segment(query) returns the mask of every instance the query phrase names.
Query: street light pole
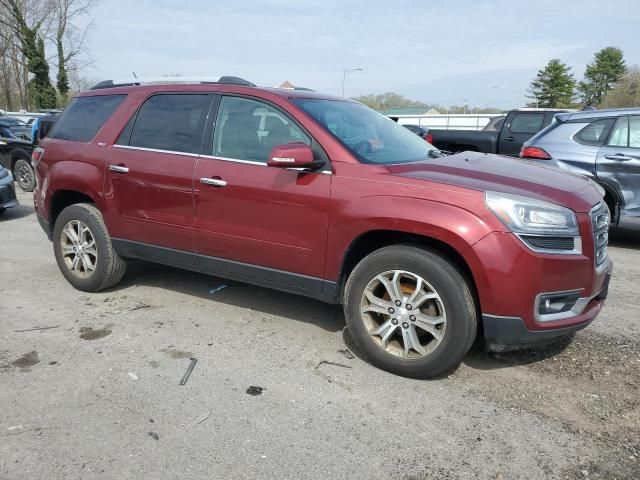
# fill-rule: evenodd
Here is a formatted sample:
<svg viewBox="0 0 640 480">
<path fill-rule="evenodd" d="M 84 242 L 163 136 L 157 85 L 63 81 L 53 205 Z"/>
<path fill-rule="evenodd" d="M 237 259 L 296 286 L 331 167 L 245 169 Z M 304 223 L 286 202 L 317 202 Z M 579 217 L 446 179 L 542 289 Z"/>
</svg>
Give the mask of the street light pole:
<svg viewBox="0 0 640 480">
<path fill-rule="evenodd" d="M 361 68 L 352 68 L 346 69 L 348 68 L 343 68 L 342 73 L 342 96 L 344 99 L 345 95 L 345 81 L 348 74 L 354 72 L 364 70 Z"/>
</svg>

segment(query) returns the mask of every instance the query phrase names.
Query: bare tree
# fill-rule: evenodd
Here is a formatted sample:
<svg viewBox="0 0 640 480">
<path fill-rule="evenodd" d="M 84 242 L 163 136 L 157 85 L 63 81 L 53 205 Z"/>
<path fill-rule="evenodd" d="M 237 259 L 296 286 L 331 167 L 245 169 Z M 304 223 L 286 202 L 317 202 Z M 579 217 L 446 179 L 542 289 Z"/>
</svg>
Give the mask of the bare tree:
<svg viewBox="0 0 640 480">
<path fill-rule="evenodd" d="M 51 0 L 53 5 L 53 11 L 55 19 L 55 43 L 57 55 L 57 80 L 56 85 L 61 96 L 65 101 L 70 90 L 69 75 L 69 70 L 76 70 L 84 66 L 79 60 L 80 54 L 86 54 L 86 42 L 87 34 L 92 26 L 92 22 L 88 22 L 83 28 L 77 27 L 77 20 L 87 16 L 91 8 L 97 0 Z"/>
</svg>

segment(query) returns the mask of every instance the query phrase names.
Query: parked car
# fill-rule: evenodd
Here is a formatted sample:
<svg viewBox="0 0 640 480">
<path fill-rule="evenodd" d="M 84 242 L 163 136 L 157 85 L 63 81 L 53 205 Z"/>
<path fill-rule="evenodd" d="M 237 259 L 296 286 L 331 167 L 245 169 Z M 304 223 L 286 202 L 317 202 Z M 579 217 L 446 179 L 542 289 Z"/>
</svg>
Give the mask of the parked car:
<svg viewBox="0 0 640 480">
<path fill-rule="evenodd" d="M 393 373 L 420 378 L 436 376 L 458 365 L 479 335 L 491 350 L 504 350 L 554 341 L 587 326 L 602 309 L 612 266 L 607 254 L 608 212 L 599 188 L 584 177 L 501 156 L 468 153 L 442 157 L 432 146 L 393 121 L 356 102 L 312 92 L 257 87 L 236 77 L 221 77 L 217 83 L 183 84 L 187 79 L 162 77 L 160 85 L 143 79 L 104 82 L 74 99 L 33 155 L 37 178 L 34 202 L 40 224 L 53 243 L 55 257 L 63 276 L 78 290 L 94 292 L 116 285 L 125 273 L 128 259 L 143 259 L 342 304 L 351 337 L 369 361 Z"/>
<path fill-rule="evenodd" d="M 406 128 L 421 138 L 426 141 L 428 141 L 429 128 L 428 130 L 428 128 L 417 125 L 407 124 L 401 125 Z"/>
<path fill-rule="evenodd" d="M 520 156 L 587 176 L 597 182 L 606 192 L 604 198 L 611 212 L 613 224 L 626 228 L 640 228 L 640 108 L 632 109 L 594 110 L 556 115 L 556 121 L 531 139 L 523 146 Z"/>
<path fill-rule="evenodd" d="M 13 172 L 13 176 L 21 189 L 28 192 L 32 191 L 35 185 L 35 174 L 31 165 L 31 156 L 33 148 L 31 141 L 24 140 L 16 138 L 0 138 L 0 165 Z"/>
<path fill-rule="evenodd" d="M 505 116 L 501 115 L 500 116 L 496 116 L 491 118 L 487 124 L 483 127 L 482 131 L 491 131 L 498 132 L 501 130 L 505 120 Z"/>
<path fill-rule="evenodd" d="M 13 184 L 13 179 L 10 171 L 2 166 L 0 164 L 0 215 L 2 215 L 7 209 L 18 205 Z"/>
<path fill-rule="evenodd" d="M 529 109 L 511 110 L 500 123 L 500 119 L 496 120 L 494 125 L 487 130 L 480 131 L 470 130 L 454 130 L 428 129 L 432 144 L 441 150 L 453 152 L 472 151 L 514 156 L 518 156 L 523 143 L 552 122 L 555 114 L 566 110 Z M 497 124 L 501 124 L 497 131 Z"/>
<path fill-rule="evenodd" d="M 5 139 L 16 139 L 28 141 L 31 141 L 31 129 L 28 124 L 17 118 L 6 116 L 0 116 L 0 138 Z"/>
</svg>

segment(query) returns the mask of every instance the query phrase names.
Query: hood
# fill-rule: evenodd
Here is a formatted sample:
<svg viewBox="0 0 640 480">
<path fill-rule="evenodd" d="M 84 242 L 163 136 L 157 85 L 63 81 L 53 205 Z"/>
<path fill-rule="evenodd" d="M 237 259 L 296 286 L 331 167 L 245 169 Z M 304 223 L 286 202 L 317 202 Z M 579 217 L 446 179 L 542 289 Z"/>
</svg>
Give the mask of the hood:
<svg viewBox="0 0 640 480">
<path fill-rule="evenodd" d="M 557 168 L 511 157 L 473 152 L 464 152 L 455 155 L 433 158 L 420 162 L 388 166 L 391 174 L 402 177 L 435 182 L 482 191 L 492 191 L 534 198 L 552 203 L 566 206 L 580 213 L 588 212 L 602 197 L 594 182 L 583 176 L 564 171 Z"/>
</svg>

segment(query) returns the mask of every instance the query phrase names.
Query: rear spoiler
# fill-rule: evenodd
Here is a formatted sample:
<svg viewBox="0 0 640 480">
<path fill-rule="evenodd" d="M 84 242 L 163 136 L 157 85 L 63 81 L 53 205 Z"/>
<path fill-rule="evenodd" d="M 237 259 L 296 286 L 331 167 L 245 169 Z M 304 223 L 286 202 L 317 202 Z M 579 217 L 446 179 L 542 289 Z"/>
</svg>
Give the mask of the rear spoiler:
<svg viewBox="0 0 640 480">
<path fill-rule="evenodd" d="M 559 113 L 554 116 L 554 117 L 557 122 L 562 123 L 563 123 L 569 120 L 571 116 L 571 113 Z"/>
</svg>

